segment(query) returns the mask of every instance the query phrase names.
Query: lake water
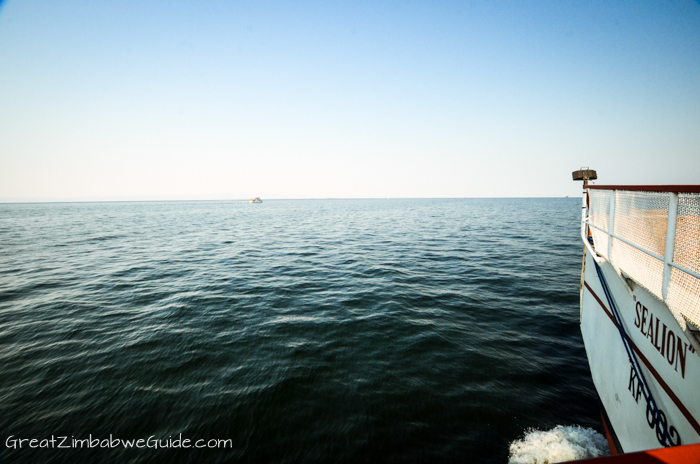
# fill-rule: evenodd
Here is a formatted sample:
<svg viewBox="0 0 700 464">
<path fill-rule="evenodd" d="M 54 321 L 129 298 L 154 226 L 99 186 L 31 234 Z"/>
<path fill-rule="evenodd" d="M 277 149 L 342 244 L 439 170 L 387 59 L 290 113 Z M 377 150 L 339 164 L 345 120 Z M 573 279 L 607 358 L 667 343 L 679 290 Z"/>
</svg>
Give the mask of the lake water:
<svg viewBox="0 0 700 464">
<path fill-rule="evenodd" d="M 0 204 L 0 462 L 348 462 L 467 462 L 506 463 L 509 444 L 530 429 L 576 424 L 603 430 L 579 329 L 579 290 L 582 246 L 579 235 L 580 199 L 569 199 L 331 200 L 266 201 L 260 205 L 231 202 L 152 202 L 32 204 Z M 115 439 L 205 439 L 229 439 L 229 446 L 207 449 L 57 448 L 7 448 L 15 438 L 51 439 L 110 438 Z"/>
</svg>

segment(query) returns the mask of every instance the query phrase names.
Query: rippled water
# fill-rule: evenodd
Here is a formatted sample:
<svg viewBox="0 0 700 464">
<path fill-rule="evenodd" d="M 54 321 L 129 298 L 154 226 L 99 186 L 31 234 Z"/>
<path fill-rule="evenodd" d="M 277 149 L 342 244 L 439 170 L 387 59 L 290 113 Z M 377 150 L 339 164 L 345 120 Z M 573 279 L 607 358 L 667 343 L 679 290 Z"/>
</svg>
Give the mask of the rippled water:
<svg viewBox="0 0 700 464">
<path fill-rule="evenodd" d="M 578 326 L 578 294 L 582 248 L 578 235 L 579 199 L 468 199 L 460 200 L 368 200 L 268 201 L 262 204 L 207 202 L 28 204 L 0 205 L 0 454 L 8 462 L 507 462 L 509 444 L 529 428 L 576 424 L 600 428 L 598 409 Z M 135 439 L 178 437 L 231 439 L 228 449 L 28 449 L 7 449 L 7 438 L 89 437 Z"/>
</svg>

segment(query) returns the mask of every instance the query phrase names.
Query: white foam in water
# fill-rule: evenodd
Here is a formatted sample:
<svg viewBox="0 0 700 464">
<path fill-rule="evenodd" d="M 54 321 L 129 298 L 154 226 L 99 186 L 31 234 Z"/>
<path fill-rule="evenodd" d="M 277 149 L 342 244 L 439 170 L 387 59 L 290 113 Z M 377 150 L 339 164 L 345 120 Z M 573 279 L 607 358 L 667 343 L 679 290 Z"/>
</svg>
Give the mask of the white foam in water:
<svg viewBox="0 0 700 464">
<path fill-rule="evenodd" d="M 609 455 L 609 450 L 606 438 L 595 430 L 578 426 L 557 426 L 549 431 L 529 430 L 522 439 L 513 441 L 510 446 L 509 464 L 549 464 L 597 457 Z"/>
</svg>

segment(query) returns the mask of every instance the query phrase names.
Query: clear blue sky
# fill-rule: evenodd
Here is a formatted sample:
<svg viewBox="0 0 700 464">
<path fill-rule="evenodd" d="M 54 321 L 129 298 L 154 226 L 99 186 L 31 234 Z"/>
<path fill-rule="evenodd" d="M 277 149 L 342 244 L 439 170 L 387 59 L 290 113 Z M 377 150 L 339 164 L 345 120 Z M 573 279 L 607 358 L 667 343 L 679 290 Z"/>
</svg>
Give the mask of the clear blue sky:
<svg viewBox="0 0 700 464">
<path fill-rule="evenodd" d="M 401 2 L 133 1 L 106 2 L 9 0 L 0 4 L 0 200 L 235 198 L 486 197 L 579 195 L 569 173 L 583 165 L 598 169 L 601 183 L 700 183 L 700 4 L 696 1 Z"/>
</svg>

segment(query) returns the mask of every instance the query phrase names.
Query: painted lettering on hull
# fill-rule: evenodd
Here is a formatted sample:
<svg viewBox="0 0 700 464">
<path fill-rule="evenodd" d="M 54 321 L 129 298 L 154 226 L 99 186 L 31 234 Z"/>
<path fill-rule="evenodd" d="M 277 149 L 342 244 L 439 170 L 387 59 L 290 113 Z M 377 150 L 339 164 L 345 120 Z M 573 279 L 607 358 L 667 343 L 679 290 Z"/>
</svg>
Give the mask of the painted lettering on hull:
<svg viewBox="0 0 700 464">
<path fill-rule="evenodd" d="M 681 444 L 681 439 L 677 430 L 673 425 L 669 426 L 665 412 L 658 406 L 655 415 L 651 402 L 648 398 L 643 398 L 643 388 L 639 377 L 630 364 L 630 376 L 628 389 L 631 393 L 633 398 L 638 405 L 640 398 L 646 399 L 646 417 L 648 426 L 652 429 L 655 429 L 657 441 L 664 447 L 673 446 L 677 446 Z"/>
<path fill-rule="evenodd" d="M 635 325 L 660 355 L 673 367 L 675 371 L 681 373 L 682 378 L 685 378 L 686 360 L 689 349 L 688 343 L 683 341 L 680 336 L 676 335 L 670 327 L 668 327 L 662 322 L 647 308 L 637 300 L 635 311 L 636 310 L 634 323 Z M 690 345 L 690 352 L 695 350 Z"/>
</svg>

